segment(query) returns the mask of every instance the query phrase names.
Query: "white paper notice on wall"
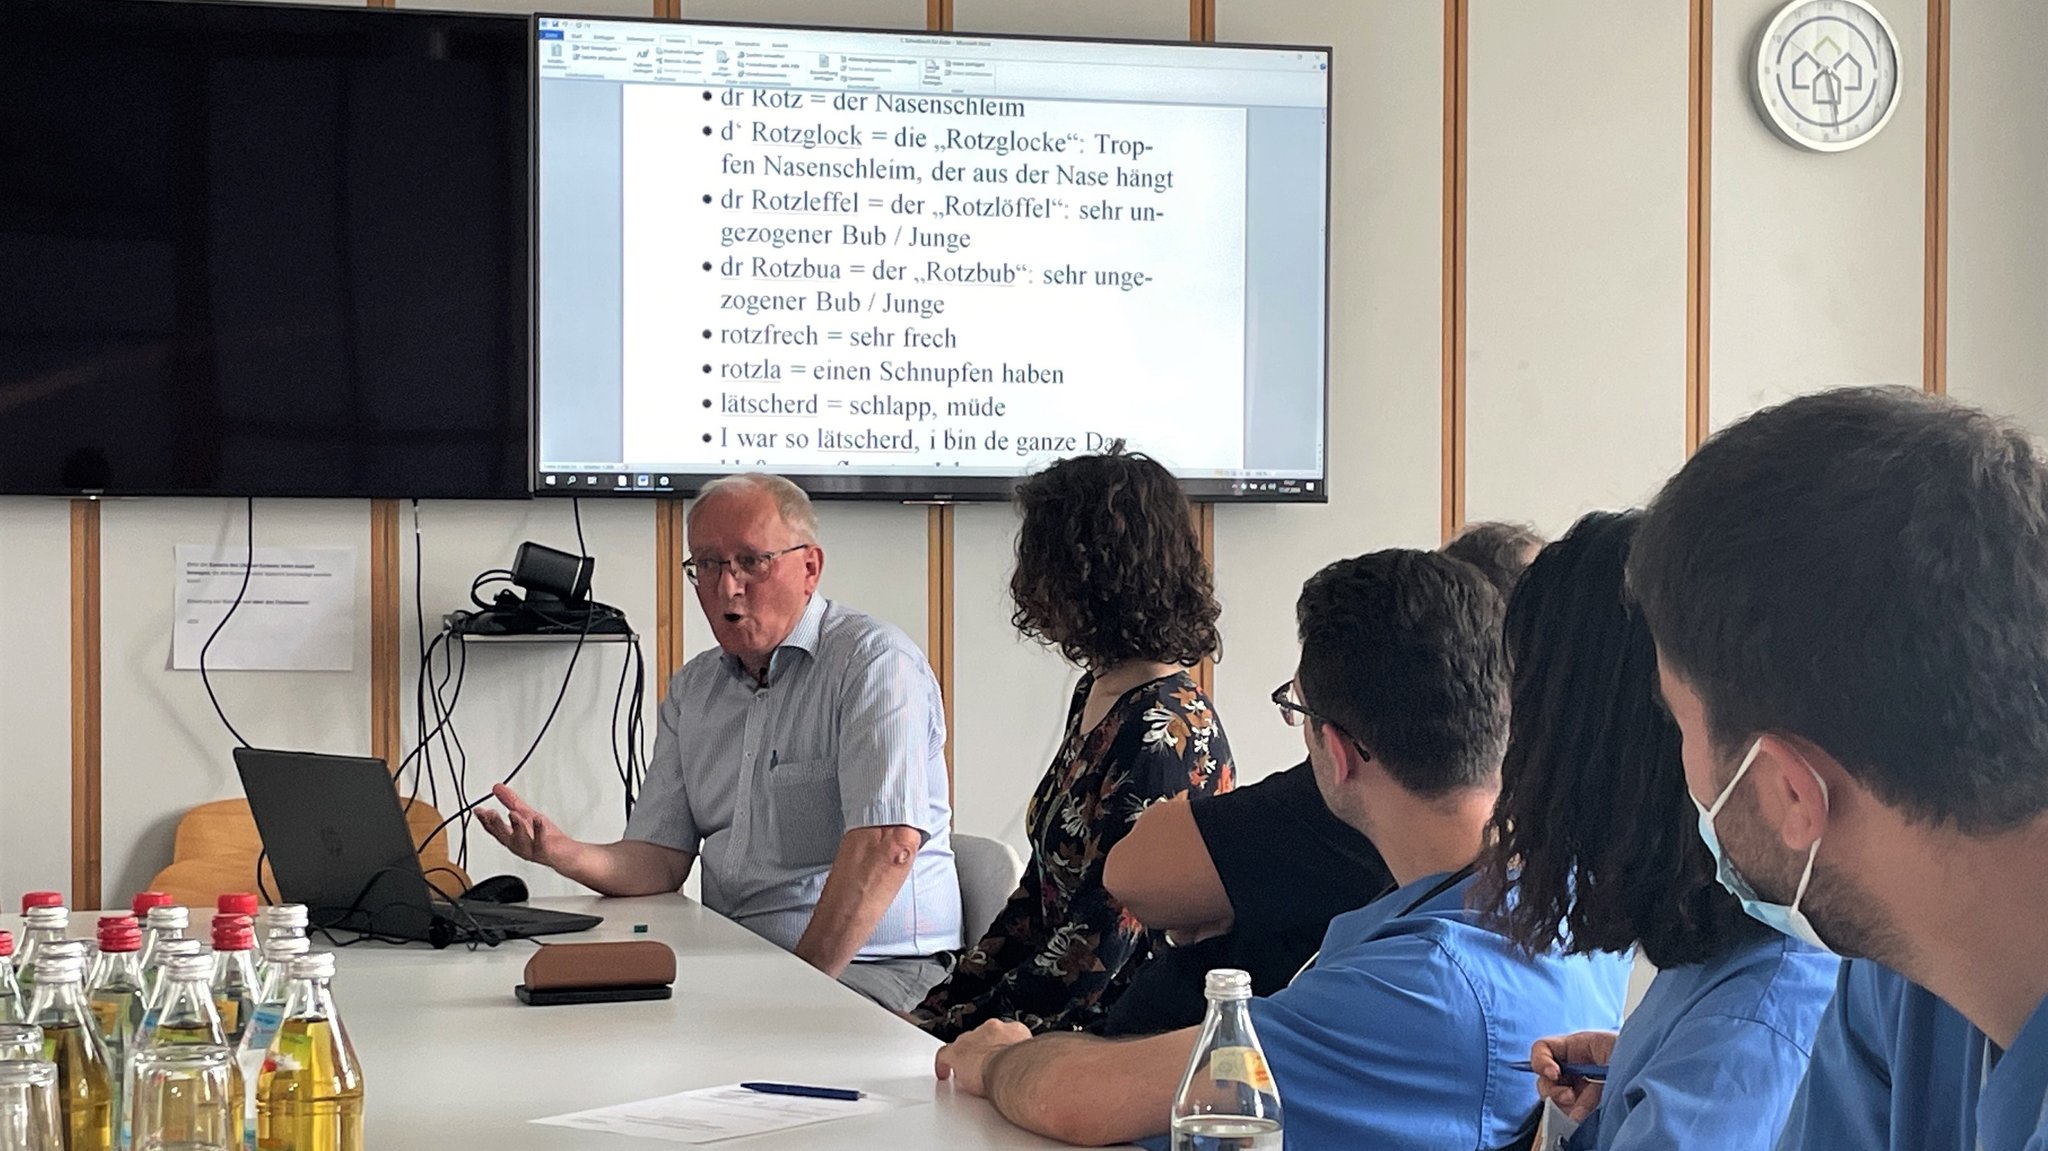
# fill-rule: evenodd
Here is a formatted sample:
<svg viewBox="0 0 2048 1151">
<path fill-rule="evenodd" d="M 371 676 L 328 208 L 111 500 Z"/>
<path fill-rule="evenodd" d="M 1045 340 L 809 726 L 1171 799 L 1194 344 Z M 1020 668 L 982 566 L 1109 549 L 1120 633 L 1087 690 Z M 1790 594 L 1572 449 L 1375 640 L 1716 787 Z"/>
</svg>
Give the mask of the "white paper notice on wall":
<svg viewBox="0 0 2048 1151">
<path fill-rule="evenodd" d="M 241 602 L 206 654 L 207 671 L 352 671 L 356 634 L 356 549 L 352 547 L 264 547 L 255 549 L 252 565 L 247 549 L 197 545 L 177 545 L 172 665 L 175 670 L 198 670 L 201 650 L 241 593 Z"/>
</svg>

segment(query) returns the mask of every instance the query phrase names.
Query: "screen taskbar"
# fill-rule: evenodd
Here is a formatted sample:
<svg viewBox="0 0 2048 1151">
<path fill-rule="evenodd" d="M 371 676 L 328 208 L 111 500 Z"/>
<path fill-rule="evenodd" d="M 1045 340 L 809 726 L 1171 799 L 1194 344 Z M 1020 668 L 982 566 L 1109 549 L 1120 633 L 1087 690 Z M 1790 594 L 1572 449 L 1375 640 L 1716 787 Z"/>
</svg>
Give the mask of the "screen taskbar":
<svg viewBox="0 0 2048 1151">
<path fill-rule="evenodd" d="M 849 475 L 836 473 L 806 473 L 792 470 L 784 474 L 814 497 L 920 503 L 987 502 L 1008 501 L 1020 474 Z M 721 474 L 624 470 L 616 468 L 544 467 L 535 478 L 534 493 L 539 496 L 690 496 Z M 1233 474 L 1181 476 L 1180 482 L 1189 499 L 1206 502 L 1327 502 L 1327 484 L 1321 476 Z"/>
</svg>

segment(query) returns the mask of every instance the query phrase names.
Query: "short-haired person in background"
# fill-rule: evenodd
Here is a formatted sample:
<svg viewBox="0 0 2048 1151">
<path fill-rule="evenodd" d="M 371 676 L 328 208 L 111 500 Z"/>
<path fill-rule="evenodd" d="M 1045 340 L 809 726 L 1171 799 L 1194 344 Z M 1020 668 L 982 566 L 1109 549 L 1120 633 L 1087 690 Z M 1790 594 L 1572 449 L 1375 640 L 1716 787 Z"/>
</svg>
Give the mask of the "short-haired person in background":
<svg viewBox="0 0 2048 1151">
<path fill-rule="evenodd" d="M 1441 548 L 1444 553 L 1478 568 L 1498 590 L 1504 599 L 1510 596 L 1518 579 L 1546 543 L 1545 538 L 1530 525 L 1497 521 L 1477 521 L 1467 525 L 1448 543 Z"/>
<path fill-rule="evenodd" d="M 1545 1033 L 1618 1024 L 1628 967 L 1619 957 L 1528 956 L 1465 906 L 1497 791 L 1508 704 L 1499 594 L 1474 568 L 1437 553 L 1395 549 L 1335 563 L 1307 581 L 1296 607 L 1302 656 L 1282 703 L 1300 726 L 1329 809 L 1373 839 L 1401 887 L 1331 923 L 1321 953 L 1288 987 L 1249 1006 L 1285 1108 L 1286 1142 L 1297 1149 L 1369 1148 L 1373 1151 L 1491 1151 L 1527 1137 L 1539 1103 L 1533 1079 L 1505 1069 Z M 1031 1036 L 1022 1027 L 994 1021 L 940 1051 L 935 1069 L 1021 1126 L 1068 1142 L 1102 1145 L 1159 1135 L 1169 1128 L 1171 1106 L 1197 1040 L 1194 1027 L 1122 1042 L 1088 1035 Z M 1405 748 L 1424 730 L 1464 733 L 1452 758 L 1424 761 L 1394 759 L 1367 731 L 1397 732 Z M 1377 726 L 1363 721 L 1384 699 L 1394 704 Z"/>
<path fill-rule="evenodd" d="M 1012 585 L 1013 624 L 1025 635 L 1057 648 L 1083 672 L 1069 706 L 1062 743 L 1030 802 L 1025 823 L 1033 847 L 1020 886 L 986 932 L 912 1015 L 927 1030 L 948 1040 L 989 1020 L 1014 1020 L 1034 1031 L 1080 1029 L 1094 1025 L 1152 951 L 1151 935 L 1110 897 L 1102 883 L 1103 860 L 1148 804 L 1189 791 L 1212 792 L 1233 785 L 1228 743 L 1213 705 L 1186 669 L 1218 649 L 1218 606 L 1185 495 L 1172 475 L 1156 461 L 1116 446 L 1110 453 L 1066 458 L 1021 482 L 1014 498 L 1021 515 Z"/>
<path fill-rule="evenodd" d="M 1884 1072 L 1891 1084 L 1946 1081 L 1942 1094 L 1977 1092 L 1975 1139 L 1984 1151 L 2048 1148 L 2048 689 L 2048 470 L 2027 436 L 1985 413 L 1909 388 L 1860 388 L 1810 394 L 1752 415 L 1711 437 L 1652 502 L 1630 558 L 1629 582 L 1658 642 L 1662 694 L 1683 733 L 1687 777 L 1724 881 L 1781 931 L 1885 964 L 1949 1002 L 1989 1040 L 1975 1068 L 1944 1051 L 1899 1051 Z M 1817 1048 L 1810 1095 L 1836 1082 Z M 1808 1146 L 1850 1147 L 1848 1130 Z"/>
<path fill-rule="evenodd" d="M 1365 906 L 1397 886 L 1378 850 L 1362 831 L 1332 813 L 1319 790 L 1311 762 L 1303 762 L 1227 793 L 1152 806 L 1111 854 L 1104 874 L 1111 893 L 1147 926 L 1168 933 L 1177 946 L 1165 949 L 1140 973 L 1099 1029 L 1104 1035 L 1143 1035 L 1200 1024 L 1206 1010 L 1204 975 L 1213 967 L 1247 970 L 1257 995 L 1280 991 L 1317 949 L 1334 917 Z M 1435 763 L 1462 759 L 1479 733 L 1468 727 L 1419 726 L 1405 722 L 1398 696 L 1361 698 L 1352 715 L 1361 740 L 1400 761 Z M 1476 522 L 1440 551 L 1476 567 L 1504 598 L 1544 540 L 1527 527 Z M 1383 682 L 1406 655 L 1397 651 L 1360 652 L 1369 679 Z"/>
<path fill-rule="evenodd" d="M 511 852 L 612 897 L 676 892 L 701 854 L 704 903 L 891 1010 L 907 1010 L 945 973 L 939 955 L 960 945 L 962 904 L 951 850 L 944 719 L 936 680 L 921 650 L 898 628 L 816 594 L 825 559 L 807 494 L 784 477 L 750 472 L 722 477 L 704 486 L 688 510 L 686 571 L 719 646 L 691 659 L 670 679 L 644 788 L 619 841 L 593 844 L 574 839 L 502 784 L 493 790 L 506 811 L 479 810 L 483 826 Z"/>
<path fill-rule="evenodd" d="M 1815 1028 L 1833 990 L 1837 957 L 1784 936 L 1752 918 L 1717 881 L 1714 859 L 1694 831 L 1695 813 L 1687 794 L 1679 729 L 1656 702 L 1656 652 L 1647 627 L 1625 598 L 1625 563 L 1640 513 L 1593 513 L 1540 553 L 1518 584 L 1507 611 L 1505 633 L 1512 674 L 1511 722 L 1490 846 L 1482 859 L 1475 902 L 1529 950 L 1625 954 L 1638 946 L 1659 972 L 1619 1032 L 1596 1031 L 1543 1039 L 1531 1051 L 1543 1092 L 1582 1124 L 1566 1146 L 1571 1151 L 1770 1151 L 1806 1068 Z M 1561 1072 L 1561 1063 L 1611 1065 L 1604 1087 Z"/>
</svg>

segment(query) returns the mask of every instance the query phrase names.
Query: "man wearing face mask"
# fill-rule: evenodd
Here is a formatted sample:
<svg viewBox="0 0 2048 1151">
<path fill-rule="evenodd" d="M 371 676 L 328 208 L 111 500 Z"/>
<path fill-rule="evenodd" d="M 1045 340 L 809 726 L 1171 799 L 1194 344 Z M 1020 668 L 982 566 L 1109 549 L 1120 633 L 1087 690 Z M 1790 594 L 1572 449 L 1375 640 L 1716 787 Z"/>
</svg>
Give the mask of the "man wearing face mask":
<svg viewBox="0 0 2048 1151">
<path fill-rule="evenodd" d="M 1755 917 L 1792 936 L 1885 965 L 1945 1001 L 1984 1038 L 1974 1059 L 1955 1049 L 1956 1027 L 1922 1019 L 1833 1020 L 1839 1036 L 1923 1033 L 1942 1042 L 1853 1052 L 1893 1096 L 1934 1103 L 1975 1098 L 1974 1139 L 1984 1151 L 2048 1151 L 2048 729 L 2048 471 L 2025 436 L 1983 413 L 1908 389 L 1849 389 L 1806 396 L 1757 414 L 1711 438 L 1654 501 L 1633 548 L 1629 581 L 1657 640 L 1662 694 L 1683 733 L 1686 777 L 1723 882 Z M 1883 1096 L 1855 1085 L 1848 1042 L 1828 1043 L 1825 1023 L 1805 1096 L 1836 1076 L 1876 1110 Z M 1802 1148 L 1868 1148 L 1881 1120 L 1802 1132 Z M 1914 1010 L 1916 997 L 1860 990 L 1859 1014 Z M 1890 1131 L 1891 1147 L 1937 1148 L 1912 1134 Z M 1952 1119 L 1927 1120 L 1941 1140 L 1963 1138 Z M 1845 995 L 1870 973 L 1844 973 Z"/>
<path fill-rule="evenodd" d="M 961 946 L 961 904 L 950 846 L 944 723 L 936 681 L 924 656 L 901 630 L 816 594 L 824 563 L 814 512 L 805 493 L 782 477 L 745 473 L 707 483 L 688 509 L 686 571 L 719 646 L 691 660 L 671 679 L 644 788 L 620 841 L 590 844 L 572 838 L 503 785 L 493 790 L 506 811 L 480 811 L 485 828 L 511 851 L 609 896 L 653 895 L 677 891 L 701 855 L 704 903 L 886 1007 L 908 1011 L 946 974 L 936 953 Z"/>
</svg>

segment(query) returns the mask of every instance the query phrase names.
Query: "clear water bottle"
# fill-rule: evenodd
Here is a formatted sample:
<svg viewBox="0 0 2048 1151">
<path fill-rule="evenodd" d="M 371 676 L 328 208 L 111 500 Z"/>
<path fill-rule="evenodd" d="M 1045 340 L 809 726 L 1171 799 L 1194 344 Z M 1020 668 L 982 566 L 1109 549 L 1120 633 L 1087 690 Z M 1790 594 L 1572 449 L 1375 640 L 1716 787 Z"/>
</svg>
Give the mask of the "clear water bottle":
<svg viewBox="0 0 2048 1151">
<path fill-rule="evenodd" d="M 167 1045 L 199 1045 L 226 1046 L 226 1038 L 212 992 L 212 961 L 203 954 L 169 956 L 163 968 L 164 974 L 157 1000 L 147 1012 L 142 1026 L 137 1032 L 135 1050 L 140 1051 Z"/>
<path fill-rule="evenodd" d="M 38 953 L 43 947 L 63 940 L 68 932 L 69 914 L 63 906 L 39 905 L 29 909 L 24 915 L 25 927 L 21 943 L 17 969 L 25 991 L 31 991 L 37 974 L 35 964 Z"/>
<path fill-rule="evenodd" d="M 229 1047 L 234 1047 L 249 1024 L 258 990 L 253 960 L 254 935 L 251 920 L 241 914 L 221 914 L 214 917 L 212 924 L 214 955 L 212 983 L 215 1002 Z"/>
<path fill-rule="evenodd" d="M 154 1028 L 161 1011 L 169 981 L 166 977 L 166 969 L 170 961 L 179 958 L 203 956 L 203 950 L 198 940 L 180 939 L 166 941 L 160 948 L 152 963 L 143 969 L 144 1022 L 140 1030 L 149 1030 Z"/>
<path fill-rule="evenodd" d="M 1284 1143 L 1282 1111 L 1277 1089 L 1250 1017 L 1251 980 L 1247 972 L 1232 968 L 1209 971 L 1206 982 L 1207 1014 L 1171 1112 L 1171 1145 L 1174 1151 L 1280 1151 Z"/>
<path fill-rule="evenodd" d="M 272 940 L 306 939 L 310 920 L 308 909 L 302 904 L 276 904 L 259 909 L 255 919 L 256 969 L 259 985 L 268 980 L 269 945 Z"/>
<path fill-rule="evenodd" d="M 114 1076 L 113 1112 L 117 1147 L 128 1147 L 125 1092 L 132 1043 L 142 1022 L 141 973 L 139 965 L 140 929 L 132 915 L 101 917 L 98 928 L 99 954 L 87 980 L 87 1002 L 107 1051 Z"/>
<path fill-rule="evenodd" d="M 15 945 L 12 933 L 0 930 L 0 1023 L 26 1023 L 28 1003 L 16 976 L 14 960 Z"/>
<path fill-rule="evenodd" d="M 164 943 L 189 938 L 190 913 L 186 908 L 172 905 L 150 907 L 141 922 L 143 939 L 140 961 L 145 973 L 152 971 L 158 963 L 158 952 Z"/>
</svg>

